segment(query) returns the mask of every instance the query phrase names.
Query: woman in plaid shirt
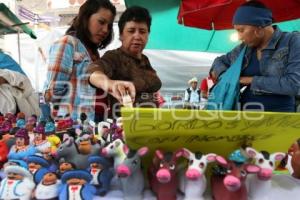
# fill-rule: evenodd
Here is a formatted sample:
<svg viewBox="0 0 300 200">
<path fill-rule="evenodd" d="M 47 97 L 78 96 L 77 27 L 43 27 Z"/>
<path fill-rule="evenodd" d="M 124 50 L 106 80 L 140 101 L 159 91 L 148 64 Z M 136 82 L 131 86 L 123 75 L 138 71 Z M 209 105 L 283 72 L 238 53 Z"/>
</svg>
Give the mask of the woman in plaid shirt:
<svg viewBox="0 0 300 200">
<path fill-rule="evenodd" d="M 92 87 L 89 83 L 87 72 L 87 67 L 90 63 L 100 59 L 98 49 L 103 49 L 111 42 L 113 35 L 112 26 L 116 13 L 116 9 L 109 0 L 88 0 L 80 7 L 78 16 L 74 19 L 72 24 L 63 37 L 52 45 L 50 50 L 48 71 L 47 76 L 45 95 L 45 100 L 54 104 L 52 105 L 59 105 L 59 109 L 66 109 L 71 115 L 73 119 L 77 120 L 82 112 L 86 113 L 90 120 L 101 121 L 107 110 L 107 104 L 106 95 L 102 90 Z"/>
</svg>

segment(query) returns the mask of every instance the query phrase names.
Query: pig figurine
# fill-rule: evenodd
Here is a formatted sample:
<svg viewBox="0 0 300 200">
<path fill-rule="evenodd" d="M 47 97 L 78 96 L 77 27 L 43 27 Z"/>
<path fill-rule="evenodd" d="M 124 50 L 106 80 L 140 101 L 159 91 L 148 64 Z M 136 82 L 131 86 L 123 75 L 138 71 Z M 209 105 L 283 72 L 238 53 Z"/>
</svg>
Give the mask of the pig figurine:
<svg viewBox="0 0 300 200">
<path fill-rule="evenodd" d="M 146 147 L 141 147 L 140 149 L 136 151 L 132 150 L 129 151 L 124 161 L 118 166 L 116 171 L 118 176 L 120 177 L 121 185 L 123 191 L 124 197 L 125 200 L 138 200 L 143 199 L 144 185 L 144 178 L 143 173 L 141 167 L 141 157 L 145 156 L 148 152 L 148 148 Z"/>
<path fill-rule="evenodd" d="M 156 150 L 155 153 L 152 164 L 148 169 L 148 173 L 149 183 L 151 188 L 156 195 L 158 200 L 176 200 L 176 196 L 178 185 L 177 170 L 176 165 L 177 167 L 177 160 L 183 155 L 183 151 L 184 150 L 180 149 L 176 151 L 172 153 L 173 152 L 167 152 L 165 153 L 161 150 Z"/>
<path fill-rule="evenodd" d="M 186 171 L 181 170 L 179 175 L 180 187 L 180 191 L 185 194 L 184 195 L 184 200 L 190 200 L 188 199 L 198 200 L 202 200 L 203 198 L 203 193 L 205 192 L 207 183 L 205 175 L 205 171 L 208 164 L 208 163 L 216 161 L 215 160 L 216 154 L 210 153 L 205 155 L 200 152 L 193 153 L 187 149 L 183 148 L 183 156 L 189 160 L 188 165 L 188 167 Z"/>
</svg>

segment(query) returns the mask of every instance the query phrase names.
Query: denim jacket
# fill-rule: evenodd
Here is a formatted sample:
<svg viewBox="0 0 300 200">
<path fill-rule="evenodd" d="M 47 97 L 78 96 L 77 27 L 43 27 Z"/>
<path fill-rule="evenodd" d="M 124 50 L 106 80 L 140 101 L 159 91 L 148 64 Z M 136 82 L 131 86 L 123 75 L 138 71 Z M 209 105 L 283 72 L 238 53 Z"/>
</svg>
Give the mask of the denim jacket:
<svg viewBox="0 0 300 200">
<path fill-rule="evenodd" d="M 262 56 L 260 61 L 260 66 L 261 76 L 254 76 L 250 88 L 254 94 L 274 94 L 295 96 L 300 94 L 300 33 L 296 32 L 290 33 L 282 32 L 278 27 L 274 26 L 275 30 L 267 47 L 262 50 Z M 213 63 L 212 68 L 218 77 L 223 72 L 235 61 L 245 44 L 241 44 L 225 55 L 216 58 Z M 253 48 L 248 47 L 244 58 L 242 71 L 248 66 Z"/>
</svg>

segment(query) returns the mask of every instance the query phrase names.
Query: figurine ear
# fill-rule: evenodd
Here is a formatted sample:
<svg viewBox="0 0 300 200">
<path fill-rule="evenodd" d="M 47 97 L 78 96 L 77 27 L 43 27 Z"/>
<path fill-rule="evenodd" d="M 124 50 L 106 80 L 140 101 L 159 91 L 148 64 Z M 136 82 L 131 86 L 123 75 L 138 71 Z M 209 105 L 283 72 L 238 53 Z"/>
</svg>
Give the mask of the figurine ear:
<svg viewBox="0 0 300 200">
<path fill-rule="evenodd" d="M 254 148 L 248 147 L 247 146 L 246 151 L 247 153 L 250 158 L 255 158 L 256 156 L 257 154 L 258 156 L 258 153 Z"/>
<path fill-rule="evenodd" d="M 124 144 L 123 146 L 123 150 L 126 155 L 128 154 L 129 150 L 128 146 Z"/>
<path fill-rule="evenodd" d="M 147 147 L 143 147 L 138 150 L 138 155 L 141 157 L 147 154 L 149 150 L 149 148 Z"/>
<path fill-rule="evenodd" d="M 275 153 L 274 153 L 271 155 L 275 157 L 273 158 L 277 161 L 280 161 L 284 158 L 286 154 L 281 152 L 277 152 Z"/>
<path fill-rule="evenodd" d="M 212 162 L 216 161 L 216 157 L 217 155 L 213 153 L 210 153 L 206 155 L 206 158 L 207 162 Z"/>
<path fill-rule="evenodd" d="M 183 156 L 184 153 L 182 152 L 184 152 L 182 148 L 180 149 L 178 149 L 175 153 L 175 158 L 177 159 L 182 156 Z"/>
<path fill-rule="evenodd" d="M 215 158 L 217 162 L 221 165 L 225 167 L 227 167 L 228 163 L 225 158 L 224 158 L 221 156 L 217 155 Z"/>
<path fill-rule="evenodd" d="M 155 154 L 160 160 L 163 160 L 164 156 L 163 152 L 161 150 L 157 150 L 156 149 Z"/>
<path fill-rule="evenodd" d="M 189 158 L 191 154 L 191 153 L 188 149 L 184 148 L 182 150 L 183 154 L 183 157 L 187 158 L 188 160 Z"/>
</svg>

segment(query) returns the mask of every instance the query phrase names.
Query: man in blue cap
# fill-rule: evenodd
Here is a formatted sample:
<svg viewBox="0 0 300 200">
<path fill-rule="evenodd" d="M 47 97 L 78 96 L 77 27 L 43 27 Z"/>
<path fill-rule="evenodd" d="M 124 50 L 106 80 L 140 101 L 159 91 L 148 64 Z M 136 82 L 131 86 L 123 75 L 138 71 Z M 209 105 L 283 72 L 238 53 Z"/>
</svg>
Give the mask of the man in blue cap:
<svg viewBox="0 0 300 200">
<path fill-rule="evenodd" d="M 283 32 L 276 26 L 272 26 L 273 19 L 272 13 L 262 2 L 252 0 L 242 4 L 236 11 L 233 18 L 233 24 L 242 43 L 227 54 L 216 58 L 212 65 L 212 69 L 214 78 L 218 78 L 224 71 L 226 71 L 237 58 L 244 46 L 247 47 L 242 66 L 242 71 L 240 75 L 240 83 L 243 90 L 240 100 L 242 110 L 256 110 L 280 112 L 295 112 L 295 97 L 300 94 L 300 33 L 289 33 Z"/>
</svg>

